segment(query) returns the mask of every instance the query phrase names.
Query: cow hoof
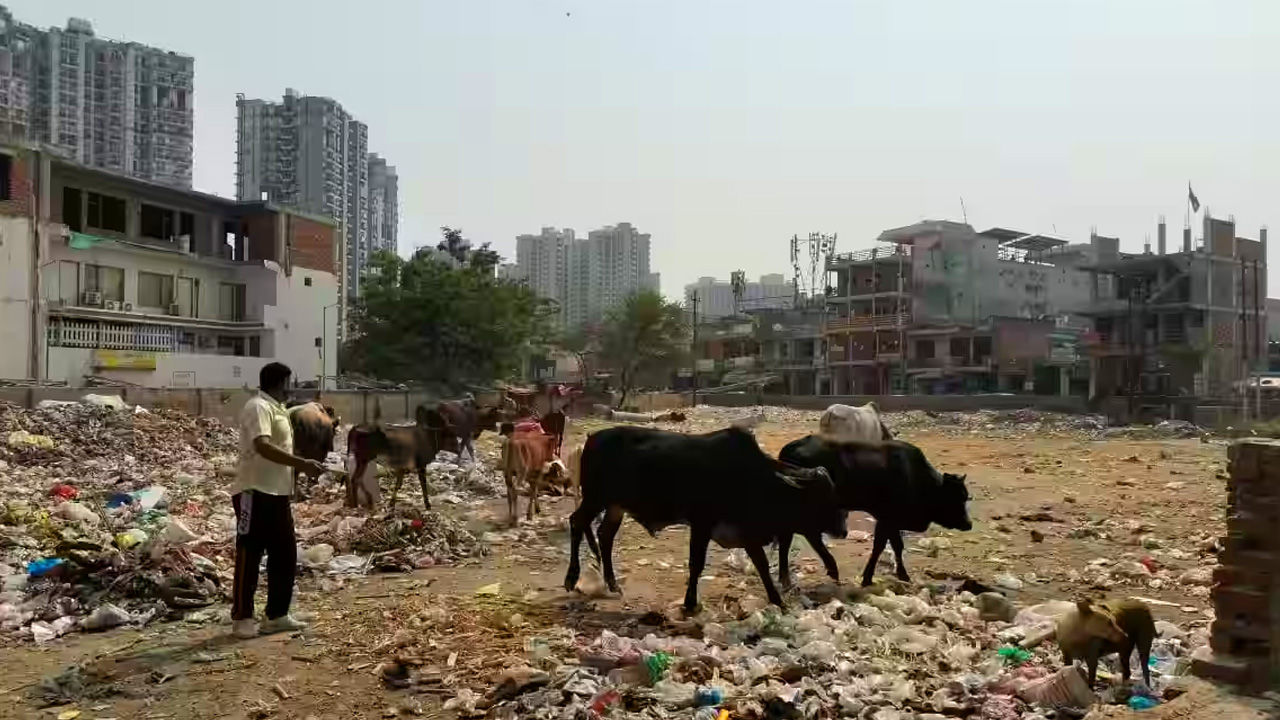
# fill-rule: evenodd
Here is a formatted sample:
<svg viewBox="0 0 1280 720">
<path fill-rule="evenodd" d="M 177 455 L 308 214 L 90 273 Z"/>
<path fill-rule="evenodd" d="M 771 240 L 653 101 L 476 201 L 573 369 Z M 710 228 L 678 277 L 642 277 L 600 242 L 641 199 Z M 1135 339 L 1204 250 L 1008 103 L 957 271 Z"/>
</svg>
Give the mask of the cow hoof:
<svg viewBox="0 0 1280 720">
<path fill-rule="evenodd" d="M 901 581 L 906 583 L 910 583 L 911 579 L 906 572 L 902 572 L 896 574 L 897 579 Z"/>
<path fill-rule="evenodd" d="M 682 612 L 685 617 L 692 617 L 701 613 L 702 609 L 701 605 L 697 604 L 690 606 L 686 604 L 682 606 Z"/>
<path fill-rule="evenodd" d="M 862 587 L 870 587 L 874 584 L 871 578 L 867 578 L 863 577 L 861 584 Z"/>
</svg>

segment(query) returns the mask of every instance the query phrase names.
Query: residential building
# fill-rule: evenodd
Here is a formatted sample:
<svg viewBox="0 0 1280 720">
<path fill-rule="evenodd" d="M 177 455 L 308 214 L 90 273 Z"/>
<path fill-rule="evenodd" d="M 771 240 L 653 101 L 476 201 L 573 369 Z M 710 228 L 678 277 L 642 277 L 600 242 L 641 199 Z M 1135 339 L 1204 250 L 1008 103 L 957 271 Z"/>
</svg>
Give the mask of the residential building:
<svg viewBox="0 0 1280 720">
<path fill-rule="evenodd" d="M 761 371 L 777 378 L 769 387 L 770 392 L 788 395 L 830 395 L 828 376 L 826 372 L 826 345 L 823 332 L 823 308 L 814 304 L 804 304 L 795 308 L 768 308 L 748 311 L 754 322 L 754 336 L 758 343 L 760 353 L 758 366 Z"/>
<path fill-rule="evenodd" d="M 237 198 L 243 201 L 260 200 L 335 219 L 342 244 L 340 281 L 343 293 L 343 318 L 347 301 L 358 295 L 361 275 L 373 250 L 395 248 L 398 234 L 398 178 L 385 160 L 368 152 L 368 129 L 333 99 L 315 96 L 303 96 L 290 88 L 279 102 L 238 97 L 237 160 Z"/>
<path fill-rule="evenodd" d="M 575 231 L 569 227 L 559 230 L 553 227 L 543 227 L 538 235 L 530 234 L 516 236 L 516 272 L 538 296 L 554 301 L 558 305 L 557 322 L 562 328 L 566 320 L 568 283 L 568 256 L 570 248 L 575 242 Z"/>
<path fill-rule="evenodd" d="M 555 301 L 559 307 L 558 322 L 562 328 L 575 328 L 600 319 L 611 309 L 635 292 L 646 289 L 659 290 L 660 274 L 650 272 L 650 235 L 638 232 L 629 222 L 589 232 L 587 238 L 578 238 L 572 228 L 543 227 L 539 233 L 517 236 L 517 274 L 540 296 Z"/>
<path fill-rule="evenodd" d="M 1205 210 L 1200 241 L 1193 244 L 1191 228 L 1184 228 L 1181 251 L 1167 252 L 1165 223 L 1157 224 L 1157 252 L 1120 253 L 1118 239 L 1094 235 L 1091 302 L 1085 312 L 1095 323 L 1086 345 L 1092 365 L 1091 398 L 1128 397 L 1132 409 L 1146 400 L 1174 396 L 1230 397 L 1251 372 L 1266 368 L 1267 229 L 1261 229 L 1257 240 L 1237 236 L 1234 220 L 1213 217 Z"/>
<path fill-rule="evenodd" d="M 78 386 L 89 375 L 152 387 L 238 387 L 254 385 L 261 365 L 276 359 L 289 365 L 300 382 L 336 375 L 338 290 L 335 229 L 332 220 L 263 202 L 240 202 L 143 181 L 78 164 L 35 148 L 11 146 L 0 149 L 0 235 L 20 241 L 0 243 L 5 267 L 0 292 L 1 321 L 12 334 L 0 351 L 0 377 L 63 380 Z"/>
<path fill-rule="evenodd" d="M 564 321 L 567 327 L 579 327 L 587 323 L 597 321 L 632 294 L 641 290 L 658 290 L 659 274 L 650 272 L 650 234 L 638 232 L 631 224 L 625 222 L 588 232 L 586 240 L 578 240 L 569 244 L 566 260 L 567 264 Z"/>
<path fill-rule="evenodd" d="M 193 154 L 194 60 L 190 57 L 133 42 L 97 38 L 89 21 L 71 18 L 64 29 L 41 30 L 14 20 L 8 9 L 0 5 L 0 120 L 0 134 L 15 141 L 42 143 L 75 162 L 167 185 L 191 187 Z"/>
<path fill-rule="evenodd" d="M 370 154 L 368 170 L 368 222 L 369 252 L 384 251 L 395 253 L 398 249 L 399 210 L 398 205 L 398 177 L 394 166 L 388 165 L 384 159 L 375 154 Z"/>
<path fill-rule="evenodd" d="M 735 297 L 732 282 L 717 282 L 714 277 L 701 277 L 696 283 L 685 285 L 685 300 L 689 303 L 696 294 L 699 314 L 702 318 L 711 319 L 729 316 L 752 310 L 771 308 L 784 308 L 792 306 L 796 287 L 781 274 L 767 274 L 760 277 L 759 282 L 745 282 L 740 297 Z"/>
<path fill-rule="evenodd" d="M 834 256 L 827 262 L 829 292 L 824 327 L 828 342 L 832 394 L 904 393 L 920 387 L 910 385 L 911 342 L 920 339 L 918 358 L 933 366 L 928 369 L 969 389 L 1024 389 L 1027 373 L 1002 371 L 1000 362 L 1048 352 L 1047 335 L 1031 340 L 1032 350 L 1010 345 L 1019 334 L 1011 333 L 999 348 L 990 339 L 998 318 L 1050 321 L 1046 328 L 1057 326 L 1054 317 L 1080 311 L 1089 303 L 1091 275 L 1080 267 L 1090 259 L 1090 247 L 1051 236 L 998 228 L 977 232 L 969 224 L 946 221 L 927 221 L 882 232 L 878 247 Z"/>
</svg>

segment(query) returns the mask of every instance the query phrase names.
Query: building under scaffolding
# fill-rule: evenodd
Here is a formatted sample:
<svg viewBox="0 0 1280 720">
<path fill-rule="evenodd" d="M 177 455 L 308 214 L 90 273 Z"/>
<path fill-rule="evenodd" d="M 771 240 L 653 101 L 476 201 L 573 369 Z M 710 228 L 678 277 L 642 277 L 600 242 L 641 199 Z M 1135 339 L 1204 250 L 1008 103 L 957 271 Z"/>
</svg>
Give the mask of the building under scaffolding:
<svg viewBox="0 0 1280 720">
<path fill-rule="evenodd" d="M 1181 252 L 1166 253 L 1166 227 L 1163 219 L 1157 226 L 1157 250 L 1153 253 L 1149 243 L 1142 254 L 1119 253 L 1119 239 L 1094 235 L 1091 242 L 1095 262 L 1086 268 L 1092 271 L 1091 303 L 1084 313 L 1092 318 L 1094 329 L 1084 342 L 1091 359 L 1091 398 L 1127 397 L 1130 414 L 1175 405 L 1175 397 L 1226 399 L 1235 396 L 1250 375 L 1264 367 L 1267 356 L 1265 303 L 1267 229 L 1261 229 L 1258 240 L 1237 237 L 1234 220 L 1213 218 L 1205 213 L 1202 241 L 1193 246 L 1191 228 L 1184 228 Z"/>
</svg>

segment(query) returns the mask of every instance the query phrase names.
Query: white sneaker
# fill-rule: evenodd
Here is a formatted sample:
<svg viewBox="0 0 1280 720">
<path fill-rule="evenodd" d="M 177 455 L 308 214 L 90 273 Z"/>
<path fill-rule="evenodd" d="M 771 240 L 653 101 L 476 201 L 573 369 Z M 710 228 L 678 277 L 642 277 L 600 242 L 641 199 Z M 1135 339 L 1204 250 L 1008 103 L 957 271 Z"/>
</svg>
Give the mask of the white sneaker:
<svg viewBox="0 0 1280 720">
<path fill-rule="evenodd" d="M 259 625 L 254 619 L 241 619 L 233 622 L 232 634 L 236 637 L 242 639 L 247 639 L 259 636 Z"/>
<path fill-rule="evenodd" d="M 282 632 L 293 632 L 300 631 L 308 627 L 308 623 L 299 620 L 290 615 L 286 615 L 278 618 L 264 620 L 259 627 L 260 634 L 272 634 Z"/>
</svg>

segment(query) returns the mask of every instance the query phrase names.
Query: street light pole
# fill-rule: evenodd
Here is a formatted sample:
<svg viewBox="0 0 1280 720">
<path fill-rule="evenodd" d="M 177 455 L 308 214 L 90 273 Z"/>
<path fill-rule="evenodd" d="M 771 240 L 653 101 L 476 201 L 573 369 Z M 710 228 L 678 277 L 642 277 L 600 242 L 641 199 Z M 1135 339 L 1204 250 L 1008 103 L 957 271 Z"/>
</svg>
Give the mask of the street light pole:
<svg viewBox="0 0 1280 720">
<path fill-rule="evenodd" d="M 320 378 L 318 389 L 321 392 L 326 389 L 327 379 L 327 345 L 328 335 L 327 312 L 329 309 L 338 307 L 342 302 L 339 301 L 322 307 L 321 367 Z M 335 366 L 335 376 L 337 375 Z"/>
</svg>

